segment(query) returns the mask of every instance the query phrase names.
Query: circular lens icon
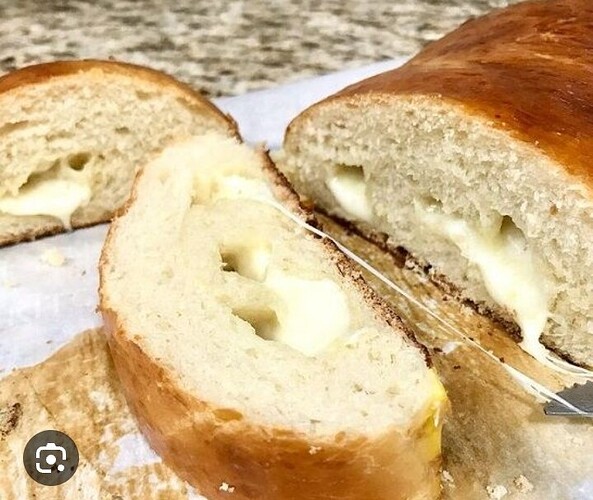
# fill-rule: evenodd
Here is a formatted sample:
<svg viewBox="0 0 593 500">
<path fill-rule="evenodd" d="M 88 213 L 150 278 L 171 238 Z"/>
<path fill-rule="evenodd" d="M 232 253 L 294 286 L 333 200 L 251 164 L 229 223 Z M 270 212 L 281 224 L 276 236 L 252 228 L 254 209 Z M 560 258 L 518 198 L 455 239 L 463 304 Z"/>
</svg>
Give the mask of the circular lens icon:
<svg viewBox="0 0 593 500">
<path fill-rule="evenodd" d="M 64 483 L 70 479 L 76 471 L 79 461 L 79 453 L 74 441 L 67 435 L 59 431 L 53 430 L 46 430 L 35 435 L 28 442 L 23 453 L 23 461 L 26 471 L 33 480 L 40 484 L 48 486 L 56 486 Z"/>
</svg>

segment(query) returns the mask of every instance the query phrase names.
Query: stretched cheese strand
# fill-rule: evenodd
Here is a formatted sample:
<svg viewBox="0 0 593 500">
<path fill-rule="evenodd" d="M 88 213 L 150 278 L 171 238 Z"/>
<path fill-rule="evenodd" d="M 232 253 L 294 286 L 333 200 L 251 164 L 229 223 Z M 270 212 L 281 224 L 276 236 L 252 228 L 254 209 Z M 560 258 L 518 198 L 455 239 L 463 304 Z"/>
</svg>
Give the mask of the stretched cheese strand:
<svg viewBox="0 0 593 500">
<path fill-rule="evenodd" d="M 441 317 L 417 299 L 412 296 L 360 257 L 329 235 L 306 222 L 279 203 L 267 196 L 262 196 L 257 200 L 271 205 L 293 221 L 314 234 L 331 241 L 344 253 L 350 258 L 385 284 L 438 321 L 441 327 L 455 334 L 471 345 L 476 348 L 505 369 L 517 383 L 529 392 L 548 401 L 554 400 L 579 415 L 584 415 L 585 413 L 546 387 L 522 372 L 502 361 L 496 356 L 459 329 Z M 593 372 L 583 368 L 570 366 L 573 371 L 569 371 L 557 366 L 556 369 L 581 377 L 593 378 Z"/>
</svg>

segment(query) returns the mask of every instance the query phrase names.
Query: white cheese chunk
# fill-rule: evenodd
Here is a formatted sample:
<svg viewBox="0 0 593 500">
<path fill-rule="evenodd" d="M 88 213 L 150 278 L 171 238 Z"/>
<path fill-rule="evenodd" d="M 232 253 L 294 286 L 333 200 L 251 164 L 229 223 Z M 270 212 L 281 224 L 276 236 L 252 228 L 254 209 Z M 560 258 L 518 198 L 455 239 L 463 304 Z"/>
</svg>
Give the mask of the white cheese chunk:
<svg viewBox="0 0 593 500">
<path fill-rule="evenodd" d="M 278 319 L 278 326 L 272 334 L 272 338 L 296 349 L 307 355 L 312 356 L 324 350 L 338 338 L 347 334 L 350 326 L 350 315 L 346 296 L 337 283 L 329 279 L 319 279 L 311 280 L 291 276 L 279 270 L 270 269 L 264 283 L 268 287 L 273 290 L 279 299 L 279 303 L 276 312 Z"/>
<path fill-rule="evenodd" d="M 265 280 L 270 258 L 270 249 L 266 246 L 255 244 L 247 247 L 247 245 L 236 248 L 234 252 L 227 254 L 222 253 L 224 259 L 229 266 L 239 274 L 252 280 L 261 281 Z"/>
<path fill-rule="evenodd" d="M 273 292 L 275 299 L 267 305 L 275 315 L 275 322 L 264 314 L 253 314 L 250 321 L 259 335 L 266 339 L 281 342 L 309 356 L 315 355 L 326 349 L 337 339 L 349 333 L 350 315 L 346 296 L 337 283 L 329 279 L 306 279 L 291 275 L 270 265 L 270 251 L 267 247 L 238 248 L 236 252 L 227 257 L 235 271 L 242 276 L 259 281 L 264 287 Z"/>
<path fill-rule="evenodd" d="M 331 177 L 326 181 L 326 185 L 343 211 L 356 220 L 367 222 L 372 221 L 374 214 L 366 192 L 366 185 L 362 169 L 357 167 L 342 167 L 337 174 Z"/>
<path fill-rule="evenodd" d="M 270 249 L 262 246 L 249 248 L 243 248 L 233 254 L 232 265 L 239 274 L 259 281 L 274 293 L 277 299 L 273 306 L 278 322 L 267 327 L 266 338 L 283 343 L 309 356 L 316 355 L 330 346 L 336 339 L 349 333 L 350 321 L 350 314 L 346 295 L 337 283 L 329 279 L 305 279 L 291 275 L 270 265 Z M 236 175 L 218 178 L 211 199 L 234 198 L 247 198 L 262 201 L 274 202 L 274 198 L 270 189 L 263 179 L 248 178 Z"/>
<path fill-rule="evenodd" d="M 520 230 L 513 225 L 502 226 L 500 231 L 478 231 L 461 218 L 441 212 L 437 207 L 416 202 L 415 209 L 419 220 L 433 231 L 447 238 L 457 246 L 464 257 L 479 268 L 487 290 L 493 299 L 500 305 L 514 312 L 516 320 L 522 331 L 523 337 L 522 346 L 528 353 L 540 355 L 543 348 L 539 341 L 540 336 L 544 329 L 550 313 L 549 309 L 550 291 L 543 273 L 537 269 L 532 255 Z"/>
<path fill-rule="evenodd" d="M 49 179 L 24 186 L 15 196 L 5 196 L 0 198 L 0 212 L 20 216 L 46 215 L 58 218 L 67 229 L 71 228 L 71 217 L 75 210 L 88 204 L 92 194 L 87 182 L 83 180 Z"/>
</svg>

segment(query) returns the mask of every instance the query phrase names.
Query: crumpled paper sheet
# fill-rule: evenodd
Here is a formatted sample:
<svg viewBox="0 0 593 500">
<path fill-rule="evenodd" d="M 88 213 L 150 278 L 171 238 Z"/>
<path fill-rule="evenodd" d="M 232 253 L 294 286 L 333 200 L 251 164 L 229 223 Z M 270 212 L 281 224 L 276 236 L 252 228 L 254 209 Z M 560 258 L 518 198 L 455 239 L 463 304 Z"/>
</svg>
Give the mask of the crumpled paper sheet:
<svg viewBox="0 0 593 500">
<path fill-rule="evenodd" d="M 0 380 L 0 499 L 16 499 L 37 498 L 62 500 L 67 499 L 186 499 L 190 490 L 153 452 L 140 434 L 125 402 L 109 353 L 104 336 L 99 330 L 90 330 L 74 337 L 70 342 L 47 360 L 32 367 L 19 369 Z M 55 428 L 69 435 L 77 445 L 80 456 L 79 468 L 69 481 L 60 486 L 50 487 L 39 485 L 29 478 L 22 464 L 22 454 L 27 441 L 39 431 Z"/>
</svg>

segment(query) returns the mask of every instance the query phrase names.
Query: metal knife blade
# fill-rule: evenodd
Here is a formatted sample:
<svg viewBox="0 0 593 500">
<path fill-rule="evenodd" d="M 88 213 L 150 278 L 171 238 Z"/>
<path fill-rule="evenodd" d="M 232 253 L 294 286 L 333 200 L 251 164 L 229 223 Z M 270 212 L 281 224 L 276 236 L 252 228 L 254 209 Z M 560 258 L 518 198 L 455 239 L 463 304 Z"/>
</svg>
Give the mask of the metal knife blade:
<svg viewBox="0 0 593 500">
<path fill-rule="evenodd" d="M 588 417 L 593 418 L 593 381 L 588 381 L 584 384 L 576 384 L 559 392 L 558 396 L 565 400 L 570 404 L 579 409 L 583 413 L 577 413 L 574 409 L 570 408 L 555 400 L 548 402 L 544 407 L 544 411 L 546 415 L 555 416 L 571 416 Z"/>
</svg>

